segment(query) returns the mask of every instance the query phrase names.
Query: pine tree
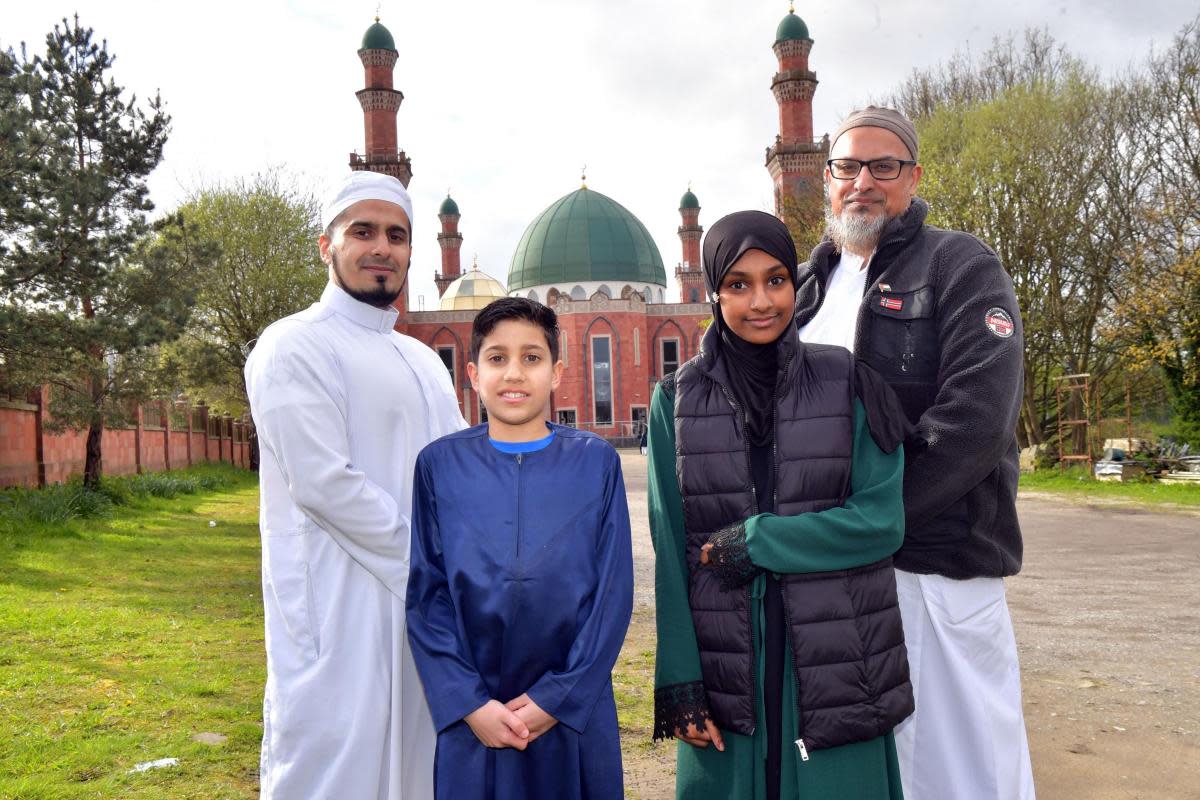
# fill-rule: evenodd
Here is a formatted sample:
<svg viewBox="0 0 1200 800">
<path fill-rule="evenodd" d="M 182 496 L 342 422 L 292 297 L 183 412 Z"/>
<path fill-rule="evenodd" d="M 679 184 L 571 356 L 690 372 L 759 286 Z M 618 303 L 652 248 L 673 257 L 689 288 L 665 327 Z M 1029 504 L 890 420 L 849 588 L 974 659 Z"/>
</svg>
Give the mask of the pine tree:
<svg viewBox="0 0 1200 800">
<path fill-rule="evenodd" d="M 188 262 L 205 251 L 195 246 L 178 218 L 169 218 L 152 227 L 146 216 L 152 209 L 145 180 L 161 160 L 170 121 L 157 95 L 143 107 L 111 79 L 112 56 L 76 18 L 57 27 L 47 36 L 45 56 L 28 60 L 10 53 L 6 68 L 14 101 L 5 100 L 0 131 L 23 129 L 22 115 L 31 116 L 35 132 L 27 137 L 39 157 L 1 164 L 18 172 L 5 201 L 0 256 L 0 347 L 8 373 L 24 383 L 51 383 L 51 420 L 59 426 L 87 430 L 84 485 L 96 489 L 101 475 L 101 441 L 105 424 L 128 417 L 129 404 L 145 398 L 147 370 L 155 346 L 178 336 L 188 317 L 191 294 L 184 276 L 195 269 Z"/>
</svg>

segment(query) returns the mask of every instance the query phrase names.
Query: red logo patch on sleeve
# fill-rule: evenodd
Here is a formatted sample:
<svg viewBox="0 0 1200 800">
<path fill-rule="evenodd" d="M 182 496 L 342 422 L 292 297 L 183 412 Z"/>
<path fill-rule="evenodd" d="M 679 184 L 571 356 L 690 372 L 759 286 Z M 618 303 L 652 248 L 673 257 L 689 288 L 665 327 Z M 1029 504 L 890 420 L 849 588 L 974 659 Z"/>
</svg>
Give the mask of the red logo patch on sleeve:
<svg viewBox="0 0 1200 800">
<path fill-rule="evenodd" d="M 1012 317 L 1005 311 L 997 306 L 988 310 L 985 314 L 985 324 L 988 330 L 1000 338 L 1006 339 L 1011 337 L 1015 330 L 1015 325 Z"/>
</svg>

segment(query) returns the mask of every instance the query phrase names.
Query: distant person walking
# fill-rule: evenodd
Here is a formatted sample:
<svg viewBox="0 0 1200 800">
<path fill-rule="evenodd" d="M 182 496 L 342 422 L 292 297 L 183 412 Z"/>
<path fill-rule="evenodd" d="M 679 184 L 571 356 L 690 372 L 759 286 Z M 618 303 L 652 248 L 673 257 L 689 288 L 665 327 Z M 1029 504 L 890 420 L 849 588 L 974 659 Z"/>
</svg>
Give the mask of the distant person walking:
<svg viewBox="0 0 1200 800">
<path fill-rule="evenodd" d="M 929 447 L 906 464 L 904 478 L 905 538 L 894 560 L 917 712 L 895 730 L 905 794 L 911 800 L 1031 800 L 1034 790 L 1022 709 L 1018 656 L 1002 579 L 1021 568 L 1022 540 L 1015 507 L 1018 467 L 1015 429 L 1022 397 L 1022 324 L 1012 282 L 993 251 L 970 234 L 925 225 L 928 206 L 914 195 L 921 177 L 916 129 L 906 117 L 891 109 L 871 107 L 850 114 L 834 136 L 824 176 L 829 200 L 827 234 L 802 271 L 795 312 L 803 342 L 844 345 L 876 370 L 893 389 Z"/>
<path fill-rule="evenodd" d="M 247 361 L 246 376 L 253 416 L 260 438 L 261 518 L 267 669 L 260 779 L 263 800 L 350 798 L 357 800 L 426 800 L 433 796 L 434 729 L 406 637 L 405 616 L 414 463 L 422 446 L 464 427 L 445 368 L 429 348 L 392 330 L 398 313 L 391 306 L 405 284 L 411 255 L 411 200 L 399 180 L 370 172 L 352 172 L 324 208 L 319 246 L 331 278 L 318 304 L 267 327 Z"/>
</svg>

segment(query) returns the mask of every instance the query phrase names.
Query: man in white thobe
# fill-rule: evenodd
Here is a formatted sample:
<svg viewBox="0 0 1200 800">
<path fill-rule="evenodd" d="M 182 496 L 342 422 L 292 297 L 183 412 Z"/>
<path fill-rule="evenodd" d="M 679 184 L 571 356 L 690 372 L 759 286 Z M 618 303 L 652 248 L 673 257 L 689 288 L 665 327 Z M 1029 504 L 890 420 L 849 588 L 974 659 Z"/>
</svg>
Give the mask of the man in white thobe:
<svg viewBox="0 0 1200 800">
<path fill-rule="evenodd" d="M 430 441 L 464 427 L 446 369 L 428 347 L 393 330 L 398 313 L 391 305 L 404 287 L 411 256 L 411 200 L 399 180 L 369 172 L 356 172 L 343 182 L 324 208 L 319 246 L 331 278 L 318 303 L 265 329 L 246 364 L 246 380 L 260 444 L 261 521 L 267 666 L 260 775 L 263 800 L 400 800 L 433 798 L 434 729 L 406 637 L 404 601 L 409 563 L 411 489 L 416 455 Z"/>
<path fill-rule="evenodd" d="M 833 136 L 825 176 L 827 195 L 827 235 L 801 273 L 796 313 L 802 341 L 845 346 L 878 371 L 896 393 L 927 447 L 920 454 L 906 453 L 904 496 L 906 521 L 905 540 L 894 561 L 916 710 L 894 730 L 899 766 L 906 800 L 1034 800 L 1034 786 L 1022 711 L 1018 655 L 1002 579 L 1020 570 L 1023 547 L 1015 503 L 1017 480 L 1016 423 L 1022 397 L 1022 327 L 1012 283 L 994 252 L 973 236 L 924 224 L 928 206 L 913 195 L 921 177 L 916 129 L 908 119 L 894 110 L 871 107 L 851 114 Z"/>
</svg>

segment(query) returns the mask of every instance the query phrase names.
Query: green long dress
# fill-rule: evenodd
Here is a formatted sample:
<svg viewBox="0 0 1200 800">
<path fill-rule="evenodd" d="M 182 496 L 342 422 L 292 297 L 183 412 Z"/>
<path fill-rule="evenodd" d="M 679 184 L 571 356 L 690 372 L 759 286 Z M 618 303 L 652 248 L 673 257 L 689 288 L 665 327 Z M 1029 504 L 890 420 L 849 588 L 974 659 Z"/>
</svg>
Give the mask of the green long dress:
<svg viewBox="0 0 1200 800">
<path fill-rule="evenodd" d="M 861 403 L 856 399 L 851 494 L 842 507 L 791 517 L 760 513 L 746 523 L 747 548 L 753 564 L 777 574 L 817 572 L 844 569 L 873 563 L 895 552 L 903 540 L 903 449 L 885 455 L 870 437 Z M 675 469 L 674 395 L 659 385 L 652 400 L 649 422 L 648 496 L 651 531 L 656 554 L 656 622 L 657 632 L 656 689 L 701 681 L 699 652 L 687 597 L 688 578 L 682 505 Z M 810 752 L 805 762 L 792 742 L 799 737 L 794 681 L 783 680 L 781 798 L 796 800 L 901 800 L 902 794 L 893 733 L 859 743 Z M 765 798 L 766 731 L 761 724 L 750 737 L 723 731 L 724 752 L 677 742 L 676 798 L 732 798 L 754 800 Z M 752 582 L 752 614 L 759 693 L 756 702 L 756 720 L 763 720 L 763 596 L 766 580 L 761 574 Z M 785 676 L 791 674 L 791 645 L 785 647 Z"/>
</svg>

